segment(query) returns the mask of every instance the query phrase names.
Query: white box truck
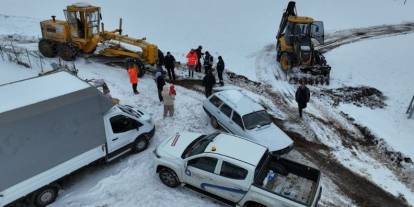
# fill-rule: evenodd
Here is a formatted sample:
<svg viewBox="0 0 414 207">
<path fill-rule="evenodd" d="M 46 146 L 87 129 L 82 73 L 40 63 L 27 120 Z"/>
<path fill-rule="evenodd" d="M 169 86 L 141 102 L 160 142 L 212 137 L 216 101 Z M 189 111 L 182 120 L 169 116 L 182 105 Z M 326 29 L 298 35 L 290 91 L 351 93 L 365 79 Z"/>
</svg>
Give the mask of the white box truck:
<svg viewBox="0 0 414 207">
<path fill-rule="evenodd" d="M 97 89 L 73 75 L 66 72 L 59 72 L 53 74 L 24 80 L 0 86 L 0 206 L 5 206 L 21 200 L 27 201 L 36 206 L 45 206 L 55 201 L 58 193 L 58 184 L 61 179 L 79 169 L 99 160 L 110 161 L 129 151 L 140 152 L 147 148 L 149 142 L 155 131 L 154 123 L 149 115 L 134 107 L 122 105 L 115 105 Z"/>
</svg>

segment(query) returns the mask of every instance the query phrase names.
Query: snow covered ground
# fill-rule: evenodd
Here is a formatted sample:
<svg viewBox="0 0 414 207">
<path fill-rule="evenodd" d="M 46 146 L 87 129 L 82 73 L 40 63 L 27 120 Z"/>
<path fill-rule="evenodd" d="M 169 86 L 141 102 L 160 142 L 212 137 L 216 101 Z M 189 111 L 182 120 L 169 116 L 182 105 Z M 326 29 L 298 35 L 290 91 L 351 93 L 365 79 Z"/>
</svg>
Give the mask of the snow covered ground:
<svg viewBox="0 0 414 207">
<path fill-rule="evenodd" d="M 414 42 L 414 34 L 366 41 L 341 47 L 328 53 L 327 56 L 333 69 L 332 74 L 333 83 L 330 87 L 335 88 L 345 86 L 361 86 L 361 85 L 374 87 L 382 91 L 387 98 L 385 102 L 388 105 L 382 109 L 371 109 L 364 107 L 360 107 L 350 104 L 341 104 L 339 108 L 353 117 L 359 122 L 371 129 L 379 138 L 385 139 L 388 144 L 396 150 L 398 150 L 414 159 L 414 120 L 408 120 L 405 113 L 408 107 L 409 102 L 414 95 L 414 87 L 411 86 L 414 81 L 414 71 L 411 63 L 414 56 L 410 42 Z"/>
</svg>

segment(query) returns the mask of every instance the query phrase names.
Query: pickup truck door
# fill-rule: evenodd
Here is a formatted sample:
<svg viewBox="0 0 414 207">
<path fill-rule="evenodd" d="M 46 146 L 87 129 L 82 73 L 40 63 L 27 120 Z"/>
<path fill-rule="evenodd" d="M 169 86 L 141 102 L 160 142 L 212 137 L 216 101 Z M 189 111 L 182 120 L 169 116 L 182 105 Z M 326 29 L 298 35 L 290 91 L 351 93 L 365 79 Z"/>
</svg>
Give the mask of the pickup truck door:
<svg viewBox="0 0 414 207">
<path fill-rule="evenodd" d="M 109 153 L 113 152 L 127 145 L 136 139 L 139 134 L 139 127 L 143 125 L 136 120 L 121 114 L 119 114 L 108 118 L 108 121 L 110 128 L 107 138 L 107 142 L 108 152 Z"/>
<path fill-rule="evenodd" d="M 212 157 L 202 156 L 200 157 L 195 158 L 191 159 L 191 157 L 186 164 L 186 166 L 184 176 L 184 181 L 188 184 L 197 188 L 202 189 L 203 189 L 203 184 L 206 183 L 210 183 L 212 178 L 212 174 L 214 174 L 217 165 L 218 159 Z"/>
<path fill-rule="evenodd" d="M 249 189 L 251 182 L 251 176 L 248 170 L 244 168 L 230 162 L 221 160 L 217 170 L 216 174 L 212 174 L 211 177 L 210 182 L 203 185 L 202 187 L 207 191 L 211 193 L 221 197 L 232 202 L 237 203 L 246 195 Z"/>
</svg>

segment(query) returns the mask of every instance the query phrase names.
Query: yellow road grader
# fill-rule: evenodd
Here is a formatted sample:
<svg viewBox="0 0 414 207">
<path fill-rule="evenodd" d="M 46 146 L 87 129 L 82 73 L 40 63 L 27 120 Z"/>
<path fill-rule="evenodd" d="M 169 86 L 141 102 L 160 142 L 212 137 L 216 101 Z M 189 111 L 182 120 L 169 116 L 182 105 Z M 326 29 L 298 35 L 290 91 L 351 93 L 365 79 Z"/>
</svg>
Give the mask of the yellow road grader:
<svg viewBox="0 0 414 207">
<path fill-rule="evenodd" d="M 331 67 L 327 63 L 325 58 L 320 51 L 315 48 L 318 44 L 320 45 L 324 44 L 324 29 L 323 22 L 317 21 L 310 17 L 298 16 L 296 10 L 296 4 L 294 1 L 290 1 L 283 15 L 280 23 L 279 30 L 276 36 L 276 45 L 277 55 L 276 59 L 280 64 L 281 69 L 286 72 L 288 80 L 295 82 L 302 80 L 310 84 L 329 84 Z"/>
<path fill-rule="evenodd" d="M 87 4 L 79 3 L 70 5 L 63 11 L 67 20 L 57 20 L 55 16 L 52 16 L 52 19 L 43 21 L 40 24 L 42 33 L 42 37 L 38 45 L 40 53 L 46 57 L 54 57 L 58 56 L 66 61 L 70 61 L 75 60 L 78 55 L 83 54 L 94 54 L 98 47 L 97 56 L 108 59 L 113 58 L 135 60 L 139 61 L 145 64 L 153 65 L 157 63 L 158 57 L 160 52 L 157 46 L 147 42 L 145 38 L 133 38 L 122 34 L 122 19 L 120 19 L 119 28 L 113 31 L 105 31 L 104 24 L 102 23 L 101 8 Z M 137 51 L 125 48 L 125 46 L 133 46 L 141 48 L 142 51 Z"/>
</svg>

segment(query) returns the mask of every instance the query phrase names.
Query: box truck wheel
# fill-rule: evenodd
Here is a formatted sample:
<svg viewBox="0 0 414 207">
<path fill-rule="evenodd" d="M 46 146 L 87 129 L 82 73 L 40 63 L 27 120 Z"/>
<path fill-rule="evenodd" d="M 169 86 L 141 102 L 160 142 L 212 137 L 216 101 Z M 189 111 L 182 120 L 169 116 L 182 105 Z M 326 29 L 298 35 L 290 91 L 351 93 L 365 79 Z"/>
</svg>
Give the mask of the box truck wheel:
<svg viewBox="0 0 414 207">
<path fill-rule="evenodd" d="M 134 142 L 132 145 L 132 150 L 134 153 L 138 153 L 143 151 L 148 147 L 149 143 L 149 138 L 147 134 L 146 134 L 139 136 Z"/>
<path fill-rule="evenodd" d="M 32 202 L 35 206 L 39 207 L 43 207 L 48 205 L 54 202 L 56 199 L 58 195 L 58 188 L 54 186 L 46 186 L 36 191 L 32 196 Z"/>
</svg>

